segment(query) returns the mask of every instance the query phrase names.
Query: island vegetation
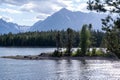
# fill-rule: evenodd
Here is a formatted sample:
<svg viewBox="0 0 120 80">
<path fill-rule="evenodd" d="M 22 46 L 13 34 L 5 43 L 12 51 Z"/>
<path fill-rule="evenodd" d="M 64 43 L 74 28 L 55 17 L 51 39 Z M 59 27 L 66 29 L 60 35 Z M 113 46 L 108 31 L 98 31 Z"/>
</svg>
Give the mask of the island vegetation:
<svg viewBox="0 0 120 80">
<path fill-rule="evenodd" d="M 56 45 L 57 49 L 54 52 L 50 54 L 46 53 L 43 53 L 39 55 L 33 57 L 29 56 L 21 56 L 11 57 L 13 58 L 23 58 L 28 59 L 32 58 L 37 59 L 45 57 L 45 58 L 56 57 L 86 57 L 84 56 L 93 57 L 95 56 L 100 57 L 116 57 L 120 58 L 120 16 L 120 10 L 119 6 L 120 2 L 119 0 L 112 1 L 114 0 L 107 0 L 103 1 L 99 0 L 89 0 L 88 3 L 88 9 L 90 10 L 94 10 L 98 12 L 107 12 L 109 13 L 107 17 L 104 19 L 102 19 L 102 24 L 103 24 L 102 28 L 103 32 L 101 31 L 96 31 L 92 29 L 92 25 L 91 24 L 87 25 L 88 24 L 83 25 L 81 31 L 75 31 L 69 28 L 65 31 L 64 30 L 60 31 L 55 31 L 39 32 L 31 32 L 15 34 L 1 35 L 0 38 L 0 46 L 37 46 L 46 47 L 50 46 L 55 47 Z M 118 14 L 117 18 L 113 19 L 111 15 L 115 13 L 116 14 Z M 75 51 L 72 50 L 73 47 L 77 47 L 79 48 Z M 114 7 L 107 9 L 106 7 L 107 4 L 107 7 Z M 6 57 L 3 58 L 9 58 L 10 56 Z M 98 47 L 99 47 L 99 49 L 95 48 Z M 65 50 L 62 49 L 65 48 Z"/>
</svg>

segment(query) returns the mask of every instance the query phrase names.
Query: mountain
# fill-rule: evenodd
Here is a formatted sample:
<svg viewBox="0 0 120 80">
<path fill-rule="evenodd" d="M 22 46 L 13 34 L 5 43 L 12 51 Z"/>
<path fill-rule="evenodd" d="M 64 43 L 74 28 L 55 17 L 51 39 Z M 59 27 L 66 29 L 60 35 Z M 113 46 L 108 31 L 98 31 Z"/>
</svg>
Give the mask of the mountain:
<svg viewBox="0 0 120 80">
<path fill-rule="evenodd" d="M 10 32 L 14 33 L 18 33 L 19 32 L 18 25 L 14 23 L 4 21 L 3 19 L 0 19 L 0 34 L 6 34 Z"/>
<path fill-rule="evenodd" d="M 6 34 L 10 32 L 15 33 L 30 31 L 41 31 L 56 30 L 61 30 L 65 29 L 64 30 L 68 28 L 71 28 L 75 30 L 80 30 L 83 24 L 93 24 L 93 28 L 95 29 L 99 29 L 100 30 L 102 25 L 101 23 L 101 19 L 105 17 L 107 15 L 95 13 L 90 12 L 92 13 L 85 13 L 77 11 L 78 12 L 73 12 L 64 8 L 62 9 L 61 10 L 46 18 L 45 20 L 41 21 L 41 20 L 37 22 L 32 26 L 31 27 L 29 26 L 23 26 L 13 23 L 4 21 L 3 19 L 0 19 L 0 34 L 4 34 L 4 33 Z"/>
<path fill-rule="evenodd" d="M 18 25 L 18 28 L 19 32 L 28 32 L 31 26 L 27 26 L 23 25 L 24 26 Z"/>
<path fill-rule="evenodd" d="M 102 24 L 101 23 L 101 19 L 105 17 L 106 15 L 95 13 L 90 12 L 92 13 L 85 13 L 77 11 L 78 12 L 73 12 L 64 8 L 59 11 L 50 16 L 43 21 L 39 21 L 33 25 L 30 29 L 30 31 L 40 31 L 55 30 L 60 30 L 64 29 L 71 28 L 75 30 L 80 30 L 83 24 L 92 24 L 94 29 L 101 29 Z"/>
<path fill-rule="evenodd" d="M 29 26 L 23 26 L 10 22 L 6 22 L 5 20 L 1 19 L 0 20 L 0 34 L 8 34 L 9 32 L 14 33 L 24 32 L 28 30 L 29 28 Z"/>
</svg>

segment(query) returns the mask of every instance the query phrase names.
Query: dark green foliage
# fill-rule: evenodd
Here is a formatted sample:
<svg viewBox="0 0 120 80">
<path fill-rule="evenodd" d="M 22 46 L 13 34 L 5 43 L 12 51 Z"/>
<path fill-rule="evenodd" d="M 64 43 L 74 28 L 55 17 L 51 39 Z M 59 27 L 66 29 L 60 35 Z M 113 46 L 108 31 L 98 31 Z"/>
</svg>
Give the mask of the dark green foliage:
<svg viewBox="0 0 120 80">
<path fill-rule="evenodd" d="M 16 46 L 23 47 L 21 46 L 27 47 L 31 47 L 29 46 L 34 47 L 56 47 L 56 35 L 58 31 L 47 31 L 43 32 L 44 31 L 40 32 L 30 32 L 15 34 L 5 34 L 0 36 L 0 46 Z M 61 34 L 63 34 L 62 39 L 62 40 L 66 40 L 65 39 L 66 36 L 65 35 L 66 31 L 60 31 Z M 64 35 L 65 37 L 63 37 Z M 77 44 L 76 42 L 75 44 Z"/>
<path fill-rule="evenodd" d="M 120 59 L 120 39 L 118 38 L 120 38 L 119 34 L 120 34 L 117 30 L 116 28 L 115 30 L 115 26 L 111 31 L 112 32 L 108 32 L 107 30 L 106 35 L 104 39 L 105 48 L 106 46 L 107 48 L 108 53 L 115 53 Z"/>
<path fill-rule="evenodd" d="M 58 51 L 59 50 L 55 50 L 52 55 L 54 57 L 62 57 L 63 53 Z"/>
<path fill-rule="evenodd" d="M 80 45 L 82 56 L 85 56 L 87 51 L 88 51 L 88 50 L 90 43 L 90 31 L 88 30 L 88 26 L 87 25 L 83 25 L 82 29 L 80 34 L 82 35 L 80 35 L 81 39 Z"/>
<path fill-rule="evenodd" d="M 120 0 L 90 0 L 86 3 L 88 3 L 88 9 L 91 10 L 96 10 L 98 12 L 107 12 L 107 11 L 111 13 L 120 13 L 120 5 L 119 7 L 120 3 Z M 108 8 L 106 8 L 107 5 Z M 113 9 L 113 7 L 114 7 L 114 8 Z"/>
<path fill-rule="evenodd" d="M 56 36 L 58 33 L 58 31 L 47 31 L 45 32 L 30 32 L 15 34 L 10 33 L 8 34 L 0 35 L 0 46 L 8 46 L 12 47 L 10 46 L 17 47 L 15 46 L 20 47 L 56 47 Z M 93 36 L 97 39 L 94 45 L 91 46 L 98 47 L 99 47 L 103 36 L 104 36 L 104 33 L 99 31 L 92 31 L 93 35 L 94 34 Z M 72 45 L 73 47 L 77 47 L 80 45 L 77 43 L 80 43 L 80 35 L 78 31 L 73 31 L 73 35 L 74 35 L 72 42 L 73 40 Z M 61 38 L 60 43 L 60 45 L 62 41 L 62 47 L 66 47 L 67 43 L 67 32 L 63 30 L 61 31 L 59 31 L 60 37 Z"/>
<path fill-rule="evenodd" d="M 56 44 L 57 50 L 59 53 L 62 47 L 62 43 L 60 31 L 58 31 L 56 35 Z"/>
<path fill-rule="evenodd" d="M 76 56 L 82 56 L 81 51 L 81 49 L 77 49 L 75 57 Z"/>
<path fill-rule="evenodd" d="M 98 57 L 102 56 L 100 57 L 109 57 L 110 54 L 104 53 L 101 49 L 97 50 L 96 48 L 93 48 L 92 51 L 87 52 L 87 55 L 86 56 Z"/>
<path fill-rule="evenodd" d="M 116 19 L 111 17 L 109 14 L 105 19 L 102 19 L 102 24 L 103 24 L 102 28 L 106 33 L 104 34 L 106 34 L 104 38 L 104 45 L 107 49 L 108 53 L 112 54 L 116 54 L 118 57 L 119 59 L 120 57 L 120 0 L 89 0 L 88 3 L 88 9 L 90 10 L 94 10 L 98 12 L 98 11 L 101 12 L 106 12 L 106 11 L 112 14 L 117 14 Z M 108 8 L 105 7 L 107 6 Z"/>
<path fill-rule="evenodd" d="M 96 53 L 96 49 L 94 47 L 92 50 L 92 54 L 94 57 Z"/>
<path fill-rule="evenodd" d="M 67 39 L 66 44 L 67 42 L 66 49 L 66 54 L 67 56 L 71 56 L 72 51 L 71 50 L 73 46 L 73 38 L 74 34 L 73 36 L 73 30 L 69 28 L 67 30 L 67 37 L 66 35 Z"/>
<path fill-rule="evenodd" d="M 97 30 L 98 31 L 94 31 L 94 29 L 91 33 L 91 45 L 92 49 L 94 47 L 103 47 L 101 46 L 104 34 L 104 33 Z"/>
<path fill-rule="evenodd" d="M 47 46 L 45 47 L 50 46 L 56 46 L 55 35 L 56 32 L 52 32 L 50 31 L 48 32 L 31 32 L 23 33 L 15 34 L 1 35 L 0 38 L 1 43 L 0 41 L 0 46 L 30 46 L 34 47 L 35 46 L 36 47 L 41 46 L 39 47 Z"/>
</svg>

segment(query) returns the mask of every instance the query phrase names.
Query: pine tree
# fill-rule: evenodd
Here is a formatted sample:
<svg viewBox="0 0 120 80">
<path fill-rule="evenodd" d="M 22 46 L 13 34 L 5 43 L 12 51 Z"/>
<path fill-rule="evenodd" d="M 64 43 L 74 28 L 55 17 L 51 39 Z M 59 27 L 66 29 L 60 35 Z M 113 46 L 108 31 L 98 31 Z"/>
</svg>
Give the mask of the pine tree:
<svg viewBox="0 0 120 80">
<path fill-rule="evenodd" d="M 106 35 L 104 39 L 105 45 L 107 49 L 107 50 L 109 53 L 113 53 L 116 54 L 120 59 L 120 5 L 119 7 L 120 3 L 120 0 L 89 0 L 88 3 L 88 9 L 90 10 L 94 10 L 98 12 L 108 12 L 111 14 L 107 16 L 105 19 L 102 19 L 102 25 L 103 23 L 102 30 L 104 30 L 106 33 Z M 110 16 L 111 15 L 113 14 L 118 14 L 117 18 L 115 19 L 114 19 Z M 105 7 L 107 6 L 108 8 Z"/>
<path fill-rule="evenodd" d="M 67 43 L 66 41 L 67 44 L 66 48 L 67 48 L 66 52 L 68 53 L 65 55 L 70 56 L 71 56 L 71 52 L 73 51 L 71 51 L 73 43 L 73 30 L 69 28 L 67 30 Z"/>
<path fill-rule="evenodd" d="M 90 31 L 88 30 L 88 26 L 87 25 L 83 25 L 82 29 L 80 34 L 82 34 L 80 36 L 81 40 L 80 44 L 81 52 L 82 56 L 85 56 L 88 50 L 90 43 Z"/>
<path fill-rule="evenodd" d="M 62 47 L 62 43 L 60 31 L 58 31 L 56 37 L 56 42 L 57 50 L 59 53 Z"/>
</svg>

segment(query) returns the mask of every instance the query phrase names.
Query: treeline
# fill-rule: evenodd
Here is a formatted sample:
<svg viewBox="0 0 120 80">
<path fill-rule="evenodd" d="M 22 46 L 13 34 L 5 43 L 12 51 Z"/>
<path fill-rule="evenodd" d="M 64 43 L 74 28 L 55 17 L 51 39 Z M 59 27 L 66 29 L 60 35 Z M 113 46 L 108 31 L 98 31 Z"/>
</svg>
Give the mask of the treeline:
<svg viewBox="0 0 120 80">
<path fill-rule="evenodd" d="M 17 47 L 15 46 L 20 47 L 56 47 L 56 36 L 58 33 L 58 31 L 51 31 L 53 30 L 49 31 L 35 32 L 29 32 L 14 34 L 10 33 L 8 34 L 0 35 L 0 46 L 6 46 L 10 47 L 8 46 L 12 47 L 10 46 Z M 92 47 L 100 47 L 102 40 L 102 39 L 104 35 L 104 33 L 100 31 L 93 31 L 92 29 L 92 38 L 94 38 L 94 44 L 92 44 Z M 80 34 L 80 31 L 76 31 L 72 30 L 73 32 L 73 38 L 72 36 L 73 40 L 73 47 L 78 47 L 80 42 L 80 36 L 79 38 Z M 66 43 L 67 41 L 67 31 L 61 30 L 63 31 L 59 31 L 59 32 L 61 35 L 61 39 L 63 43 Z M 66 46 L 66 44 L 62 44 L 62 47 Z"/>
</svg>

